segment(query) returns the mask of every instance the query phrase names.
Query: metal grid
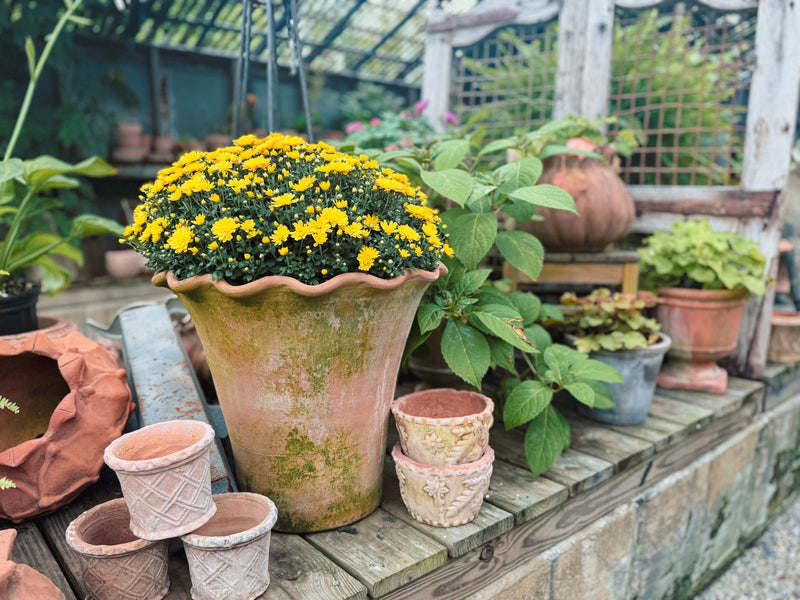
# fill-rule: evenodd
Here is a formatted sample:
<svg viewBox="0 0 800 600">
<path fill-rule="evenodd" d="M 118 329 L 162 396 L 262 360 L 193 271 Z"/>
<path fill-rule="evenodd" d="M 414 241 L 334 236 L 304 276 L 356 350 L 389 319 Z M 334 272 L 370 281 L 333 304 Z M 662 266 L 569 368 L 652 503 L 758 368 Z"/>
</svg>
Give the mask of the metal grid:
<svg viewBox="0 0 800 600">
<path fill-rule="evenodd" d="M 484 126 L 492 139 L 516 134 L 536 128 L 549 120 L 552 114 L 557 60 L 557 33 L 555 20 L 544 23 L 521 27 L 509 28 L 493 34 L 473 45 L 455 51 L 453 82 L 454 97 L 452 105 L 456 114 L 462 122 L 480 113 L 480 124 Z"/>
<path fill-rule="evenodd" d="M 621 175 L 628 184 L 667 185 L 735 185 L 740 179 L 747 96 L 753 69 L 756 11 L 722 13 L 702 6 L 686 7 L 684 3 L 676 3 L 669 7 L 635 12 L 617 10 L 611 84 L 610 113 L 618 118 L 617 129 L 630 128 L 641 132 L 643 142 L 632 156 L 624 161 Z"/>
</svg>

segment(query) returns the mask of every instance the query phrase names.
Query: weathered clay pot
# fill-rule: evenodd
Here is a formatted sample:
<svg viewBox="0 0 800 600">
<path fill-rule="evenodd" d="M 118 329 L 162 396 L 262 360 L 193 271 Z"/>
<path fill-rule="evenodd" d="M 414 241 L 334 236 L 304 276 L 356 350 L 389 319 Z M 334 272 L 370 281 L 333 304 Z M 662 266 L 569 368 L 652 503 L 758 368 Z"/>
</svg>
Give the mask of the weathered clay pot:
<svg viewBox="0 0 800 600">
<path fill-rule="evenodd" d="M 309 286 L 287 277 L 273 276 L 235 287 L 222 280 L 215 281 L 208 275 L 178 281 L 172 273 L 156 273 L 154 284 L 169 287 L 182 301 L 195 324 L 204 347 L 230 437 L 240 488 L 269 496 L 279 509 L 276 530 L 298 532 L 330 529 L 359 520 L 377 508 L 381 495 L 383 462 L 389 412 L 404 344 L 420 299 L 427 286 L 446 270 L 442 267 L 434 272 L 412 271 L 389 281 L 361 273 L 345 273 L 319 285 Z"/>
<path fill-rule="evenodd" d="M 147 260 L 144 256 L 132 249 L 106 251 L 104 257 L 105 267 L 108 274 L 115 279 L 129 279 L 145 273 Z"/>
<path fill-rule="evenodd" d="M 124 499 L 115 499 L 96 506 L 84 512 L 71 522 L 66 531 L 66 539 L 69 545 L 80 556 L 81 572 L 80 576 L 85 586 L 87 600 L 119 600 L 123 598 L 135 598 L 139 600 L 160 600 L 169 591 L 167 541 L 149 541 L 136 537 L 129 528 L 130 515 Z"/>
<path fill-rule="evenodd" d="M 27 565 L 14 563 L 10 559 L 12 548 L 18 532 L 14 529 L 0 530 L 0 597 L 4 600 L 65 600 L 64 594 L 46 577 Z"/>
<path fill-rule="evenodd" d="M 475 391 L 447 389 L 432 389 L 413 393 L 396 399 L 391 408 L 404 454 L 416 462 L 432 466 L 455 465 L 475 462 L 483 455 L 489 440 L 489 431 L 493 423 L 493 413 L 494 405 L 491 399 Z"/>
<path fill-rule="evenodd" d="M 109 445 L 104 454 L 105 461 L 117 474 L 123 494 L 130 510 L 130 529 L 138 537 L 149 540 L 156 540 L 177 537 L 200 527 L 212 517 L 216 509 L 211 497 L 209 450 L 214 438 L 214 429 L 206 423 L 192 420 L 175 420 L 153 424 L 124 435 Z"/>
<path fill-rule="evenodd" d="M 567 191 L 574 199 L 577 213 L 541 207 L 537 208 L 536 214 L 544 217 L 544 221 L 532 221 L 523 225 L 523 229 L 536 236 L 548 250 L 579 252 L 600 251 L 609 244 L 622 238 L 631 230 L 635 216 L 635 206 L 625 184 L 614 171 L 612 167 L 600 159 L 577 155 L 563 154 L 547 158 L 543 161 L 544 169 L 538 183 L 553 184 Z"/>
<path fill-rule="evenodd" d="M 659 332 L 659 340 L 653 344 L 644 348 L 612 351 L 600 350 L 590 354 L 591 358 L 598 360 L 616 369 L 624 379 L 623 383 L 606 383 L 614 401 L 615 407 L 608 409 L 591 408 L 581 403 L 577 403 L 578 411 L 585 416 L 604 423 L 629 426 L 642 423 L 648 416 L 663 359 L 671 344 L 670 336 Z"/>
<path fill-rule="evenodd" d="M 800 361 L 800 312 L 791 311 L 773 310 L 771 317 L 771 333 L 768 348 L 767 360 L 771 362 L 784 363 Z"/>
<path fill-rule="evenodd" d="M 209 522 L 193 532 L 182 537 L 192 581 L 191 597 L 195 600 L 253 600 L 262 594 L 268 587 L 270 580 L 268 567 L 271 530 L 277 520 L 277 509 L 270 499 L 258 494 L 242 492 L 214 495 L 217 512 Z"/>
<path fill-rule="evenodd" d="M 94 341 L 77 332 L 50 338 L 43 330 L 23 338 L 14 337 L 12 343 L 0 339 L 0 393 L 20 405 L 19 415 L 4 411 L 0 418 L 0 474 L 14 481 L 18 486 L 0 493 L 0 516 L 17 522 L 55 510 L 66 504 L 97 479 L 103 464 L 103 449 L 120 435 L 133 407 L 125 371 L 117 366 L 114 355 Z"/>
<path fill-rule="evenodd" d="M 404 455 L 398 443 L 391 452 L 394 460 L 402 499 L 411 516 L 420 522 L 439 527 L 446 527 L 460 525 L 470 522 L 477 516 L 490 483 L 494 453 L 493 449 L 487 446 L 486 451 L 480 459 L 474 462 L 460 465 L 432 466 L 419 463 Z"/>
<path fill-rule="evenodd" d="M 672 340 L 672 345 L 668 353 L 669 360 L 665 363 L 658 378 L 658 385 L 665 388 L 695 390 L 721 394 L 727 390 L 727 371 L 717 365 L 716 361 L 725 357 L 735 348 L 747 294 L 747 290 L 703 290 L 683 288 L 663 288 L 658 291 L 659 301 L 656 310 L 656 318 L 662 324 L 662 329 Z"/>
</svg>

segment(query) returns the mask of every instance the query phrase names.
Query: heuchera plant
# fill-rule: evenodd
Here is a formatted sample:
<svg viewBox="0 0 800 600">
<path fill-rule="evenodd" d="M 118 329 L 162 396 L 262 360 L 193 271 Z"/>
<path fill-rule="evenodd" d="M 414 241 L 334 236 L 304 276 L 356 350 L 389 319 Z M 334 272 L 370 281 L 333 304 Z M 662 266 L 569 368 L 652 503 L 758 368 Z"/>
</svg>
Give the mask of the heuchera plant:
<svg viewBox="0 0 800 600">
<path fill-rule="evenodd" d="M 640 249 L 640 287 L 649 290 L 670 287 L 681 287 L 714 290 L 726 289 L 733 290 L 743 288 L 755 295 L 763 295 L 765 291 L 765 260 L 754 241 L 730 232 L 713 230 L 707 220 L 675 222 L 670 232 L 658 231 L 644 240 L 644 247 Z"/>
<path fill-rule="evenodd" d="M 635 294 L 612 293 L 608 288 L 599 288 L 582 298 L 571 292 L 563 294 L 560 299 L 564 316 L 563 322 L 556 325 L 560 330 L 576 337 L 575 346 L 577 350 L 588 353 L 599 350 L 615 351 L 647 347 L 659 339 L 658 331 L 662 328 L 657 320 L 644 314 L 645 309 L 655 306 L 656 300 L 650 292 L 642 292 Z"/>
</svg>

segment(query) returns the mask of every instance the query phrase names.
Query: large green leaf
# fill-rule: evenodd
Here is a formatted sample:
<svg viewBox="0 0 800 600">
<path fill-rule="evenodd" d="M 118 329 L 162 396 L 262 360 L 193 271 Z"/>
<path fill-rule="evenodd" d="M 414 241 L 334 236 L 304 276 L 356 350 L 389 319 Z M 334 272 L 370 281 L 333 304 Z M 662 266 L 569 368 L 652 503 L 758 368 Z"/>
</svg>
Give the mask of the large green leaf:
<svg viewBox="0 0 800 600">
<path fill-rule="evenodd" d="M 529 425 L 525 435 L 524 446 L 527 461 L 533 475 L 537 476 L 547 471 L 568 443 L 569 437 L 569 429 L 565 427 L 557 412 L 552 405 L 548 405 Z"/>
<path fill-rule="evenodd" d="M 23 161 L 17 158 L 11 158 L 0 162 L 0 183 L 11 180 L 18 177 L 24 173 L 24 165 Z"/>
<path fill-rule="evenodd" d="M 500 193 L 509 194 L 520 188 L 524 188 L 530 186 L 534 186 L 542 172 L 542 164 L 541 160 L 533 156 L 529 156 L 509 163 L 497 168 L 494 172 L 499 177 L 501 182 L 499 188 Z"/>
<path fill-rule="evenodd" d="M 593 389 L 588 384 L 581 382 L 569 382 L 564 384 L 564 388 L 578 401 L 590 407 L 593 407 L 595 403 L 595 394 Z"/>
<path fill-rule="evenodd" d="M 509 344 L 527 353 L 533 353 L 537 349 L 528 341 L 523 339 L 524 333 L 520 327 L 521 323 L 521 319 L 515 323 L 512 319 L 508 319 L 500 318 L 487 312 L 477 311 L 470 314 L 468 317 L 469 321 L 476 320 L 494 335 Z"/>
<path fill-rule="evenodd" d="M 33 232 L 25 237 L 15 248 L 11 255 L 10 262 L 14 269 L 18 268 L 23 265 L 16 264 L 19 262 L 26 263 L 29 259 L 27 257 L 46 247 L 53 246 L 47 253 L 60 255 L 74 261 L 80 266 L 83 264 L 83 254 L 81 250 L 71 244 L 59 235 L 47 232 Z"/>
<path fill-rule="evenodd" d="M 524 424 L 536 418 L 545 408 L 549 406 L 553 396 L 553 389 L 537 380 L 526 380 L 515 387 L 506 399 L 503 415 L 505 429 L 509 430 Z"/>
<path fill-rule="evenodd" d="M 479 389 L 483 378 L 489 368 L 491 353 L 488 343 L 482 334 L 470 326 L 454 320 L 449 320 L 443 332 L 441 350 L 445 360 L 454 373 L 468 383 Z"/>
<path fill-rule="evenodd" d="M 430 303 L 425 303 L 420 305 L 417 311 L 417 320 L 420 332 L 423 333 L 436 329 L 439 325 L 444 315 L 444 310 L 437 305 Z"/>
<path fill-rule="evenodd" d="M 569 371 L 570 367 L 575 360 L 575 355 L 581 356 L 585 356 L 563 345 L 555 344 L 544 349 L 543 358 L 545 363 L 553 373 L 554 381 L 563 383 Z"/>
<path fill-rule="evenodd" d="M 55 262 L 51 257 L 45 255 L 41 256 L 32 263 L 39 267 L 39 275 L 42 285 L 42 291 L 51 296 L 55 296 L 69 286 L 72 280 L 72 274 L 69 270 Z"/>
<path fill-rule="evenodd" d="M 494 244 L 497 233 L 497 217 L 492 213 L 469 213 L 457 217 L 453 222 L 448 224 L 449 242 L 454 251 L 456 258 L 469 268 L 474 269 L 486 255 Z"/>
<path fill-rule="evenodd" d="M 115 173 L 116 169 L 98 157 L 92 157 L 75 164 L 71 164 L 50 156 L 45 155 L 25 162 L 25 180 L 32 184 L 39 185 L 51 177 L 64 174 L 74 174 L 95 177 L 105 177 Z"/>
<path fill-rule="evenodd" d="M 623 379 L 617 370 L 610 366 L 598 360 L 589 358 L 574 363 L 571 369 L 571 373 L 577 380 L 586 379 L 590 379 L 604 382 L 617 383 L 622 383 Z"/>
<path fill-rule="evenodd" d="M 516 373 L 515 358 L 514 347 L 496 338 L 488 338 L 488 342 L 490 346 L 490 356 L 491 364 L 495 366 L 506 370 L 512 373 Z"/>
<path fill-rule="evenodd" d="M 471 294 L 479 289 L 483 284 L 491 273 L 491 269 L 473 269 L 465 272 L 460 280 L 458 280 L 456 284 L 452 286 L 453 292 L 457 295 L 466 295 Z"/>
<path fill-rule="evenodd" d="M 70 232 L 70 238 L 75 239 L 81 238 L 93 235 L 110 234 L 120 237 L 124 234 L 124 227 L 115 221 L 94 215 L 81 215 L 73 219 Z"/>
<path fill-rule="evenodd" d="M 487 144 L 478 152 L 477 156 L 480 157 L 492 153 L 518 147 L 518 141 L 512 138 L 503 138 L 505 139 L 496 140 Z"/>
<path fill-rule="evenodd" d="M 588 380 L 584 382 L 591 387 L 595 394 L 594 401 L 594 408 L 599 409 L 608 409 L 613 408 L 615 404 L 611 393 L 607 386 L 599 381 L 593 380 Z"/>
<path fill-rule="evenodd" d="M 556 186 L 548 184 L 543 184 L 527 187 L 522 187 L 510 193 L 510 197 L 530 203 L 539 206 L 555 209 L 566 210 L 577 214 L 576 208 L 573 198 L 564 190 Z"/>
<path fill-rule="evenodd" d="M 541 272 L 544 258 L 544 249 L 540 241 L 534 236 L 529 233 L 518 230 L 498 232 L 495 243 L 502 256 L 517 269 L 523 272 L 532 279 L 537 279 Z"/>
<path fill-rule="evenodd" d="M 474 185 L 472 177 L 465 171 L 458 169 L 447 169 L 440 171 L 420 171 L 421 180 L 428 186 L 441 195 L 462 206 L 469 198 L 472 192 Z"/>
<path fill-rule="evenodd" d="M 469 141 L 460 139 L 458 140 L 448 140 L 443 142 L 436 147 L 433 162 L 434 170 L 439 172 L 444 170 L 453 169 L 459 165 L 469 152 Z"/>
<path fill-rule="evenodd" d="M 533 293 L 521 291 L 515 291 L 508 294 L 508 299 L 520 314 L 523 319 L 523 325 L 527 326 L 538 320 L 542 304 L 541 300 Z"/>
</svg>

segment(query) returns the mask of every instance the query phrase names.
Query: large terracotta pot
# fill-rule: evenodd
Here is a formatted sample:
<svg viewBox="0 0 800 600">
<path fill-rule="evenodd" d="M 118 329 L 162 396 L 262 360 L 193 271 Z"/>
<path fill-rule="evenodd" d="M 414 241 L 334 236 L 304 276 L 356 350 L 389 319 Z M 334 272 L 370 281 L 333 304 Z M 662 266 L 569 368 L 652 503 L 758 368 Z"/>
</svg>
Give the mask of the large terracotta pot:
<svg viewBox="0 0 800 600">
<path fill-rule="evenodd" d="M 552 184 L 562 188 L 573 197 L 578 214 L 538 206 L 536 213 L 543 217 L 545 221 L 531 221 L 521 227 L 537 237 L 547 249 L 555 251 L 588 252 L 603 250 L 607 245 L 624 237 L 631 229 L 635 216 L 634 204 L 625 184 L 608 164 L 598 158 L 564 154 L 547 158 L 543 161 L 544 169 L 538 183 Z"/>
<path fill-rule="evenodd" d="M 19 415 L 4 410 L 0 415 L 0 474 L 14 481 L 17 487 L 0 492 L 0 516 L 17 522 L 55 510 L 69 502 L 87 486 L 97 480 L 102 467 L 104 448 L 120 435 L 133 407 L 125 370 L 119 368 L 112 354 L 96 342 L 75 331 L 60 337 L 49 337 L 45 331 L 38 331 L 27 337 L 14 336 L 9 342 L 0 338 L 0 393 L 20 406 Z"/>
<path fill-rule="evenodd" d="M 311 287 L 289 277 L 271 276 L 237 287 L 207 275 L 178 280 L 172 273 L 156 273 L 152 282 L 169 288 L 181 299 L 198 329 L 228 428 L 240 487 L 272 498 L 278 509 L 278 531 L 305 532 L 334 528 L 358 520 L 375 510 L 380 500 L 388 415 L 405 340 L 424 290 L 445 271 L 443 266 L 434 272 L 412 271 L 388 281 L 364 274 L 348 273 Z"/>
<path fill-rule="evenodd" d="M 664 388 L 696 390 L 722 394 L 727 390 L 727 372 L 716 364 L 717 360 L 724 358 L 736 347 L 744 306 L 748 294 L 746 290 L 703 290 L 683 288 L 663 288 L 658 291 L 659 303 L 655 312 L 664 332 L 672 338 L 672 345 L 668 353 L 669 360 L 664 366 L 658 378 L 658 385 Z"/>
</svg>

